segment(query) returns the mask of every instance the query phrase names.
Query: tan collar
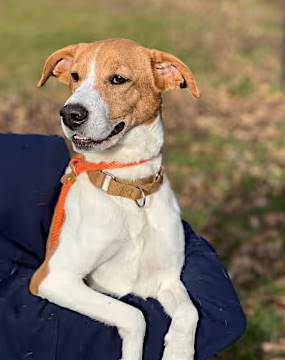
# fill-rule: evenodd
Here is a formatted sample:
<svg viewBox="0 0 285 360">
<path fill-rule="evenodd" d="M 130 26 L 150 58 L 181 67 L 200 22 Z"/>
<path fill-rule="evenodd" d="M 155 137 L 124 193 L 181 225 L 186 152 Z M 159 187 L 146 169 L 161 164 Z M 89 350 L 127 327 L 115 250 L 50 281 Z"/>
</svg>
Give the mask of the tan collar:
<svg viewBox="0 0 285 360">
<path fill-rule="evenodd" d="M 146 200 L 146 196 L 158 191 L 163 181 L 163 167 L 161 167 L 157 174 L 147 177 L 131 181 L 119 179 L 105 170 L 124 168 L 138 165 L 146 162 L 148 160 L 143 160 L 136 162 L 127 163 L 125 164 L 114 161 L 110 163 L 103 163 L 105 162 L 95 163 L 89 162 L 85 160 L 84 156 L 78 155 L 70 159 L 69 167 L 71 171 L 62 177 L 61 181 L 66 186 L 72 184 L 76 181 L 77 176 L 84 172 L 86 172 L 92 184 L 110 195 L 123 197 L 131 199 L 135 201 L 139 207 L 144 207 Z"/>
<path fill-rule="evenodd" d="M 117 178 L 111 174 L 105 171 L 86 171 L 89 179 L 93 185 L 104 191 L 108 194 L 114 196 L 118 196 L 130 199 L 135 200 L 139 207 L 145 206 L 146 196 L 158 191 L 163 181 L 163 168 L 161 167 L 158 173 L 154 175 L 133 181 L 129 181 Z"/>
</svg>

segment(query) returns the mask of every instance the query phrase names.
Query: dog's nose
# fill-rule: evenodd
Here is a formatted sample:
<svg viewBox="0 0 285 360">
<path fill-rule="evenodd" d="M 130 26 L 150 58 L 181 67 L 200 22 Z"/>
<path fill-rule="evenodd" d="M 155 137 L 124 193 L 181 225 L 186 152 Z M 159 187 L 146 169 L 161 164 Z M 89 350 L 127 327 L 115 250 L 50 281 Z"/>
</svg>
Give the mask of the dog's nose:
<svg viewBox="0 0 285 360">
<path fill-rule="evenodd" d="M 78 127 L 84 123 L 87 119 L 88 115 L 88 112 L 86 108 L 79 104 L 66 104 L 60 111 L 60 115 L 62 118 L 64 124 L 72 130 L 76 129 Z"/>
</svg>

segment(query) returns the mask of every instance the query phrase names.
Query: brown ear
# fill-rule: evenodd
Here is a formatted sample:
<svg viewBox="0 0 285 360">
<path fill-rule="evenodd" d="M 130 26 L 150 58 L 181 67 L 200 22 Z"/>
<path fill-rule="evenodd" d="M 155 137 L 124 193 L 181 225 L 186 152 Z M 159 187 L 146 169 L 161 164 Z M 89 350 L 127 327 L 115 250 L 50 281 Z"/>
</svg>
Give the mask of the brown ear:
<svg viewBox="0 0 285 360">
<path fill-rule="evenodd" d="M 151 61 L 153 69 L 154 77 L 156 86 L 162 91 L 165 91 L 180 88 L 185 88 L 189 86 L 194 97 L 198 98 L 200 97 L 200 93 L 193 76 L 192 72 L 189 67 L 176 57 L 169 53 L 153 49 L 149 49 L 150 53 Z"/>
<path fill-rule="evenodd" d="M 70 70 L 72 66 L 74 56 L 77 49 L 79 45 L 70 45 L 55 52 L 48 57 L 45 63 L 41 77 L 37 85 L 39 87 L 43 86 L 50 76 L 55 76 L 60 81 L 66 84 L 68 84 L 70 80 Z"/>
</svg>

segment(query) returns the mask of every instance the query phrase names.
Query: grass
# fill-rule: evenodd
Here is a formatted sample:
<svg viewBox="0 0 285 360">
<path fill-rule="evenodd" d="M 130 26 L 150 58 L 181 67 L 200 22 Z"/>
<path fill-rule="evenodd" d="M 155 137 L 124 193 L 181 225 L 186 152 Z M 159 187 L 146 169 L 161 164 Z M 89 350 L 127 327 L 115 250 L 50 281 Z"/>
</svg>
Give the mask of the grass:
<svg viewBox="0 0 285 360">
<path fill-rule="evenodd" d="M 270 52 L 275 51 L 277 45 L 273 42 L 267 42 L 261 47 L 250 46 L 249 49 L 244 49 L 244 41 L 237 41 L 237 35 L 243 38 L 248 37 L 247 42 L 261 41 L 256 34 L 267 31 L 275 37 L 279 30 L 276 21 L 277 6 L 265 6 L 261 7 L 270 14 L 254 28 L 250 22 L 260 15 L 253 12 L 260 8 L 257 1 L 250 1 L 252 10 L 244 16 L 243 22 L 239 26 L 235 15 L 228 11 L 226 6 L 221 10 L 219 1 L 215 0 L 209 6 L 205 0 L 205 8 L 201 7 L 199 1 L 195 0 L 190 8 L 183 1 L 178 8 L 170 1 L 167 7 L 157 1 L 152 2 L 147 0 L 134 4 L 128 0 L 122 0 L 119 6 L 113 1 L 67 1 L 43 0 L 39 3 L 35 0 L 28 0 L 20 4 L 17 0 L 2 0 L 0 6 L 1 61 L 0 66 L 0 89 L 31 89 L 31 82 L 35 83 L 39 76 L 43 62 L 48 55 L 56 49 L 72 43 L 93 41 L 97 39 L 113 37 L 122 37 L 131 38 L 149 47 L 155 47 L 174 52 L 190 65 L 199 76 L 202 82 L 218 83 L 223 75 L 232 83 L 233 92 L 244 94 L 251 92 L 254 86 L 246 73 L 239 80 L 239 75 L 233 80 L 228 74 L 228 69 L 222 69 L 221 55 L 237 66 L 238 62 L 242 66 L 242 62 L 254 59 L 260 67 L 268 67 L 267 62 Z M 225 30 L 233 37 L 231 42 L 223 33 L 224 21 L 225 17 L 229 17 L 229 23 Z M 272 84 L 277 80 L 273 77 L 268 68 L 264 72 Z M 210 18 L 206 21 L 210 31 L 206 31 L 204 11 L 208 11 Z M 252 31 L 249 35 L 242 27 L 251 26 Z M 211 31 L 211 25 L 217 33 L 215 37 Z"/>
<path fill-rule="evenodd" d="M 159 46 L 167 49 L 169 33 L 180 24 L 179 15 L 174 13 L 160 12 L 156 11 L 150 16 L 139 11 L 142 6 L 138 5 L 138 11 L 124 11 L 123 3 L 128 6 L 130 2 L 123 1 L 119 10 L 106 7 L 103 1 L 93 2 L 72 2 L 68 3 L 45 0 L 39 2 L 32 0 L 25 2 L 19 6 L 19 2 L 15 0 L 1 2 L 0 7 L 1 18 L 0 27 L 2 53 L 0 71 L 1 87 L 30 87 L 30 81 L 35 82 L 40 73 L 43 62 L 47 55 L 57 49 L 72 43 L 94 41 L 101 38 L 120 37 L 132 38 L 151 47 Z M 114 20 L 116 10 L 116 20 Z"/>
<path fill-rule="evenodd" d="M 40 92 L 35 87 L 46 57 L 53 51 L 68 44 L 112 37 L 124 37 L 133 39 L 147 46 L 172 52 L 191 66 L 202 92 L 202 100 L 192 101 L 186 92 L 178 92 L 165 97 L 164 113 L 165 117 L 166 139 L 165 161 L 171 181 L 183 210 L 183 216 L 193 225 L 196 230 L 212 241 L 231 273 L 248 316 L 248 329 L 244 338 L 222 354 L 222 359 L 230 360 L 281 359 L 283 355 L 264 352 L 262 344 L 267 341 L 274 342 L 284 338 L 285 310 L 275 306 L 274 299 L 284 297 L 284 283 L 285 233 L 285 220 L 282 216 L 285 208 L 284 177 L 285 100 L 278 82 L 280 74 L 280 61 L 281 21 L 280 11 L 281 3 L 277 0 L 238 0 L 231 2 L 224 0 L 196 0 L 186 1 L 164 0 L 144 0 L 139 2 L 107 0 L 63 0 L 27 0 L 21 3 L 16 0 L 1 0 L 0 5 L 0 31 L 1 47 L 0 70 L 0 131 L 60 133 L 57 111 L 67 96 L 67 90 L 53 80 Z"/>
<path fill-rule="evenodd" d="M 284 332 L 285 328 L 283 323 L 283 319 L 277 314 L 274 308 L 270 307 L 266 304 L 259 303 L 257 307 L 254 310 L 254 316 L 249 317 L 247 329 L 247 336 L 241 339 L 240 343 L 233 346 L 231 352 L 232 359 L 245 360 L 254 360 L 262 358 L 262 352 L 260 348 L 260 344 L 270 340 L 275 335 L 271 333 L 273 329 L 280 332 Z"/>
</svg>

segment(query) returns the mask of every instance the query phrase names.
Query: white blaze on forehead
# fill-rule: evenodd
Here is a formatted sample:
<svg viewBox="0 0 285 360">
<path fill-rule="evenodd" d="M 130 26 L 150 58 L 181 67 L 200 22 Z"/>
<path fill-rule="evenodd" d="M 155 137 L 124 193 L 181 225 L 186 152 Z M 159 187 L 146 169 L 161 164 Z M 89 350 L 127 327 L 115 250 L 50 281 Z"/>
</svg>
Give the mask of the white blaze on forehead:
<svg viewBox="0 0 285 360">
<path fill-rule="evenodd" d="M 87 109 L 88 113 L 88 117 L 87 121 L 84 125 L 84 132 L 88 136 L 94 137 L 94 139 L 98 139 L 103 138 L 108 135 L 112 128 L 112 123 L 109 118 L 109 111 L 108 107 L 95 87 L 96 83 L 96 62 L 90 62 L 88 69 L 87 77 L 66 102 L 65 105 L 70 104 L 79 104 L 83 106 Z"/>
<path fill-rule="evenodd" d="M 96 78 L 96 70 L 95 63 L 90 63 L 86 79 L 82 83 L 75 91 L 71 96 L 66 102 L 65 105 L 69 104 L 78 103 L 86 107 L 90 107 L 90 110 L 94 110 L 95 106 L 100 107 L 106 107 L 99 93 L 95 90 Z"/>
</svg>

